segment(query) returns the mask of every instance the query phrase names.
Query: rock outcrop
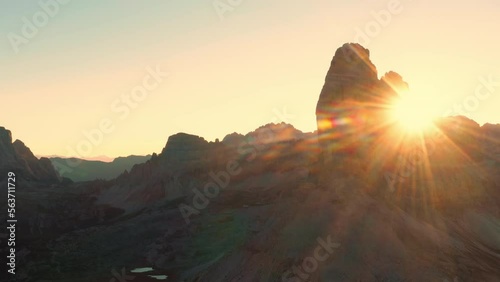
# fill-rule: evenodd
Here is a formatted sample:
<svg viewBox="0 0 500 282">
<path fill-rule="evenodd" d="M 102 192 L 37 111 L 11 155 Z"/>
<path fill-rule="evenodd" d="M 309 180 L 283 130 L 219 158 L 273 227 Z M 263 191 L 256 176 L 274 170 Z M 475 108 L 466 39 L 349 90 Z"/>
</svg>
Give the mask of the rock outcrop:
<svg viewBox="0 0 500 282">
<path fill-rule="evenodd" d="M 209 144 L 204 138 L 184 133 L 179 133 L 169 137 L 166 145 L 159 156 L 160 159 L 166 162 L 171 163 L 182 163 L 196 161 L 201 161 L 207 158 L 208 148 L 209 150 Z"/>
<path fill-rule="evenodd" d="M 399 74 L 393 71 L 389 71 L 380 80 L 381 89 L 377 92 L 384 94 L 381 95 L 382 101 L 378 102 L 388 102 L 384 99 L 396 97 L 401 93 L 409 90 L 409 85 L 403 79 Z"/>
<path fill-rule="evenodd" d="M 3 127 L 0 127 L 0 159 L 2 162 L 12 162 L 16 160 L 14 148 L 12 146 L 12 138 L 11 131 L 8 130 Z"/>
<path fill-rule="evenodd" d="M 319 98 L 316 111 L 319 138 L 322 149 L 322 157 L 325 162 L 329 162 L 334 154 L 338 154 L 342 152 L 352 153 L 355 144 L 360 138 L 359 134 L 363 131 L 366 114 L 365 109 L 361 103 L 371 100 L 378 80 L 376 68 L 370 60 L 369 55 L 369 51 L 358 44 L 345 44 L 337 50 L 331 62 L 330 68 L 326 76 L 324 85 Z"/>
<path fill-rule="evenodd" d="M 0 172 L 3 175 L 9 171 L 20 168 L 17 160 L 16 153 L 12 145 L 12 137 L 11 132 L 3 127 L 0 127 Z"/>
<path fill-rule="evenodd" d="M 379 80 L 377 74 L 377 69 L 370 59 L 370 52 L 359 44 L 346 43 L 336 51 L 325 79 L 325 83 L 320 95 L 316 110 L 318 133 L 321 149 L 321 156 L 324 164 L 331 162 L 336 157 L 341 157 L 339 161 L 346 155 L 361 154 L 365 147 L 369 144 L 376 129 L 380 129 L 380 125 L 384 123 L 386 106 L 400 92 L 408 89 L 408 85 L 403 80 L 400 75 L 392 71 L 387 73 Z"/>
<path fill-rule="evenodd" d="M 378 80 L 376 66 L 370 61 L 369 54 L 369 50 L 358 44 L 345 44 L 337 50 L 331 62 L 330 68 L 325 79 L 325 83 L 321 92 L 317 111 L 320 113 L 331 109 L 327 106 L 333 102 L 349 100 L 366 101 L 370 97 L 370 92 L 375 84 Z"/>
<path fill-rule="evenodd" d="M 31 151 L 22 141 L 18 140 L 12 142 L 11 132 L 3 127 L 0 127 L 0 171 L 3 176 L 6 172 L 11 171 L 15 172 L 17 177 L 25 180 L 34 181 L 40 181 L 50 183 L 57 183 L 61 181 L 61 178 L 53 166 L 49 159 L 45 158 L 37 159 Z"/>
</svg>

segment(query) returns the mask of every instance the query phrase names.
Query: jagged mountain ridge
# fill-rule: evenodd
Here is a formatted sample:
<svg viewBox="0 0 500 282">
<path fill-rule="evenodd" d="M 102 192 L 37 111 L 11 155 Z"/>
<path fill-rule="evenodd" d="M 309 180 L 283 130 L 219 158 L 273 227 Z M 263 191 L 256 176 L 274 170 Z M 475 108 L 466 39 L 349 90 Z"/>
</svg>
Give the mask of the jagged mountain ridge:
<svg viewBox="0 0 500 282">
<path fill-rule="evenodd" d="M 310 158 L 306 156 L 308 152 L 314 151 L 316 137 L 314 133 L 303 133 L 292 126 L 284 123 L 276 124 L 270 123 L 244 135 L 235 133 L 227 135 L 222 142 L 209 142 L 198 136 L 182 133 L 171 136 L 160 154 L 153 154 L 150 160 L 142 164 L 135 165 L 131 170 L 126 172 L 113 181 L 114 185 L 102 198 L 104 203 L 126 206 L 129 201 L 134 206 L 156 201 L 160 199 L 173 199 L 185 196 L 192 195 L 193 188 L 201 186 L 206 181 L 208 173 L 224 170 L 227 163 L 233 160 L 253 166 L 254 165 L 253 158 L 266 158 L 266 153 L 257 156 L 257 152 L 272 152 L 274 150 L 295 152 L 294 147 L 303 147 L 307 149 L 299 149 L 303 153 L 293 156 L 300 159 L 299 163 L 301 167 L 307 166 Z M 113 195 L 124 187 L 130 187 L 119 205 Z M 286 164 L 282 169 L 290 169 Z M 261 167 L 258 171 L 263 171 L 265 167 Z M 245 158 L 252 159 L 246 162 Z"/>
<path fill-rule="evenodd" d="M 382 130 L 371 135 L 366 142 L 358 142 L 361 138 L 346 140 L 343 129 L 358 135 L 360 127 L 318 129 L 319 141 L 315 133 L 298 133 L 287 125 L 268 125 L 246 135 L 230 134 L 220 142 L 208 142 L 200 137 L 182 133 L 171 136 L 162 152 L 113 180 L 70 185 L 71 195 L 60 189 L 56 195 L 47 194 L 42 208 L 25 211 L 27 215 L 37 212 L 44 216 L 44 225 L 25 235 L 32 239 L 38 237 L 38 229 L 45 232 L 42 240 L 33 240 L 23 245 L 32 250 L 45 250 L 41 256 L 25 255 L 25 270 L 38 279 L 72 281 L 82 281 L 82 276 L 92 281 L 108 281 L 112 278 L 111 269 L 152 266 L 157 274 L 168 274 L 171 281 L 297 281 L 300 275 L 311 281 L 492 281 L 500 277 L 498 266 L 500 244 L 498 240 L 500 192 L 498 148 L 500 125 L 480 125 L 464 117 L 452 117 L 437 121 L 436 125 L 452 143 L 440 143 L 429 159 L 428 174 L 420 173 L 419 166 L 391 192 L 384 176 L 394 163 L 390 153 L 395 149 Z M 360 77 L 342 87 L 336 86 L 335 75 L 325 88 L 335 97 L 339 90 L 348 97 L 352 91 L 356 107 L 367 98 L 378 104 L 393 93 L 379 95 L 379 88 L 387 87 L 374 78 L 371 67 L 355 74 L 369 73 L 368 84 Z M 311 257 L 318 246 L 318 238 L 335 242 L 338 246 L 312 271 L 304 272 L 304 259 Z M 216 181 L 211 173 L 227 184 L 213 197 L 205 193 L 204 188 L 208 183 Z M 333 63 L 329 74 L 358 67 L 361 61 L 354 57 L 343 61 L 340 71 Z M 336 118 L 336 114 L 353 115 L 353 111 L 344 105 L 337 111 L 327 112 L 326 119 Z M 197 210 L 186 218 L 181 212 L 180 205 L 188 205 Z M 325 163 L 320 157 L 326 153 L 333 154 L 333 162 Z M 138 281 L 149 281 L 145 275 L 128 273 Z M 403 81 L 399 75 L 392 73 L 385 75 L 393 80 Z M 64 217 L 62 211 L 76 210 L 72 217 Z M 346 56 L 340 48 L 335 56 Z M 336 138 L 321 138 L 332 133 Z M 232 170 L 239 173 L 229 174 L 228 163 Z M 334 99 L 319 100 L 339 103 Z M 224 173 L 231 176 L 227 182 Z M 370 83 L 379 85 L 372 89 Z"/>
</svg>

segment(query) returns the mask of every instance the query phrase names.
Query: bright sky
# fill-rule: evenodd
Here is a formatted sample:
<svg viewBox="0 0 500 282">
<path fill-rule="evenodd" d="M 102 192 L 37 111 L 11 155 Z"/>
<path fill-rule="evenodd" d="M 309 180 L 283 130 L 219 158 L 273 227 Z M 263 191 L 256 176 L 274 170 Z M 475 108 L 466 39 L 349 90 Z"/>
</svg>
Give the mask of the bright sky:
<svg viewBox="0 0 500 282">
<path fill-rule="evenodd" d="M 480 123 L 500 123 L 500 39 L 498 35 L 500 4 L 497 0 L 460 1 L 400 0 L 317 1 L 261 0 L 200 0 L 196 1 L 174 0 L 121 1 L 75 0 L 42 8 L 38 3 L 57 3 L 52 0 L 30 1 L 14 1 L 0 0 L 0 86 L 1 100 L 0 125 L 12 130 L 14 138 L 23 140 L 37 155 L 75 155 L 71 150 L 84 152 L 80 157 L 106 155 L 111 157 L 160 152 L 170 135 L 180 132 L 192 133 L 213 140 L 234 132 L 245 133 L 272 121 L 286 121 L 305 131 L 315 131 L 315 106 L 333 54 L 344 42 L 358 42 L 370 49 L 372 60 L 381 75 L 390 70 L 398 71 L 409 84 L 414 94 L 430 102 L 429 107 L 442 114 L 456 105 L 467 103 L 463 113 Z M 83 132 L 95 131 L 104 121 L 105 132 L 91 144 Z M 159 79 L 159 84 L 148 74 L 157 67 L 170 75 Z M 474 96 L 482 80 L 494 80 L 480 90 L 481 100 Z M 122 96 L 134 92 L 141 100 L 120 101 Z M 140 96 L 144 79 L 148 82 L 147 94 Z"/>
</svg>

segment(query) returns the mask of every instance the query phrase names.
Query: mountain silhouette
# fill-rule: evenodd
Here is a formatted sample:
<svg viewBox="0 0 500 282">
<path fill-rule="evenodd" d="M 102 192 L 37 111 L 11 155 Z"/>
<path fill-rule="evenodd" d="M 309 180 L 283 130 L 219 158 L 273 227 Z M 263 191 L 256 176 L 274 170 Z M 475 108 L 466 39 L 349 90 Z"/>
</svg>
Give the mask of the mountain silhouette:
<svg viewBox="0 0 500 282">
<path fill-rule="evenodd" d="M 31 183 L 18 191 L 19 218 L 31 219 L 20 223 L 19 241 L 23 251 L 17 256 L 24 266 L 19 269 L 20 277 L 35 277 L 41 281 L 110 281 L 117 272 L 136 281 L 157 281 L 147 275 L 168 275 L 167 281 L 448 281 L 496 281 L 500 275 L 500 223 L 498 206 L 500 202 L 500 125 L 486 124 L 482 126 L 463 116 L 439 118 L 432 129 L 417 138 L 409 136 L 397 140 L 393 137 L 400 133 L 398 127 L 386 120 L 386 103 L 410 87 L 397 72 L 387 72 L 380 80 L 368 50 L 359 44 L 347 43 L 335 52 L 317 103 L 318 132 L 305 133 L 286 123 L 268 124 L 246 134 L 232 133 L 214 142 L 186 133 L 179 133 L 169 137 L 164 148 L 143 163 L 136 164 L 113 179 L 50 185 L 45 179 L 57 179 L 47 167 L 47 161 L 36 160 L 25 146 L 13 145 L 8 130 L 0 130 L 1 169 L 17 168 Z M 144 274 L 130 271 L 141 266 L 152 270 Z"/>
<path fill-rule="evenodd" d="M 48 183 L 57 183 L 61 181 L 61 178 L 52 165 L 49 159 L 41 157 L 39 160 L 22 141 L 18 140 L 12 141 L 12 137 L 11 132 L 3 127 L 0 127 L 0 173 L 5 176 L 10 171 L 15 172 L 19 179 L 37 181 Z"/>
</svg>

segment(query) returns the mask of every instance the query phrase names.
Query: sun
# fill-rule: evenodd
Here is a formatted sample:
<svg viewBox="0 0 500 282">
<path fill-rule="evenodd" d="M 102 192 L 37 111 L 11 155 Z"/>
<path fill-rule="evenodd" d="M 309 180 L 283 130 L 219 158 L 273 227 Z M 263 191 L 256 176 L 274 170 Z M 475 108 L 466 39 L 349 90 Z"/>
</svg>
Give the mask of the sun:
<svg viewBox="0 0 500 282">
<path fill-rule="evenodd" d="M 437 117 L 433 106 L 432 99 L 429 97 L 419 96 L 409 92 L 405 92 L 392 102 L 394 103 L 391 106 L 391 119 L 398 124 L 405 131 L 409 133 L 420 133 L 431 128 L 433 124 L 433 120 Z"/>
</svg>

